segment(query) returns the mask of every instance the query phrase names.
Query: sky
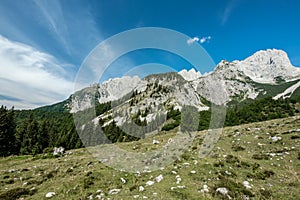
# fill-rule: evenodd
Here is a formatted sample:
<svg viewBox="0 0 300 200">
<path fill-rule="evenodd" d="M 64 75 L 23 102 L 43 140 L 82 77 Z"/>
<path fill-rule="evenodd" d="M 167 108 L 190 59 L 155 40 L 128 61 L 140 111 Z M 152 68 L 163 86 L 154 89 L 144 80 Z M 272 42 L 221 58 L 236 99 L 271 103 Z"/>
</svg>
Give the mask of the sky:
<svg viewBox="0 0 300 200">
<path fill-rule="evenodd" d="M 195 0 L 174 1 L 168 0 L 73 0 L 0 0 L 0 105 L 22 109 L 34 108 L 59 102 L 69 97 L 74 91 L 74 84 L 80 68 L 95 47 L 115 35 L 131 29 L 149 27 L 159 27 L 173 30 L 182 33 L 189 37 L 185 45 L 192 45 L 196 43 L 202 46 L 216 65 L 222 60 L 242 60 L 259 50 L 277 48 L 287 52 L 291 61 L 294 66 L 300 66 L 300 0 L 213 0 L 209 1 Z M 193 68 L 190 63 L 171 52 L 154 49 L 140 49 L 121 56 L 111 65 L 99 79 L 100 83 L 110 78 L 136 74 L 140 69 L 149 69 L 152 65 L 155 72 L 176 71 Z M 211 72 L 214 66 L 200 66 L 200 73 Z M 150 63 L 157 63 L 156 67 Z"/>
</svg>

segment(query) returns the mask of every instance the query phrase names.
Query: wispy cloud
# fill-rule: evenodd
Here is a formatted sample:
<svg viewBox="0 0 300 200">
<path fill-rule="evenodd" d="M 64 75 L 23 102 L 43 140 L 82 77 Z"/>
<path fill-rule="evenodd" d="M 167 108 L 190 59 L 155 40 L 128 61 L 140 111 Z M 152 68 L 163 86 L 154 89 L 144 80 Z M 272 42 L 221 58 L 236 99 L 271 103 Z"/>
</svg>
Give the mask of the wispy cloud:
<svg viewBox="0 0 300 200">
<path fill-rule="evenodd" d="M 206 42 L 209 42 L 211 40 L 211 36 L 205 36 L 207 37 L 203 37 L 201 38 L 197 37 L 191 38 L 187 40 L 187 44 L 190 45 L 196 42 L 200 42 L 202 44 Z"/>
<path fill-rule="evenodd" d="M 42 19 L 41 24 L 48 27 L 49 29 L 54 35 L 57 39 L 65 48 L 69 55 L 70 54 L 71 54 L 69 45 L 67 41 L 67 39 L 69 36 L 68 27 L 65 22 L 65 18 L 63 14 L 60 2 L 55 0 L 51 1 L 46 1 L 34 0 L 35 3 L 38 7 L 38 9 L 41 13 Z"/>
<path fill-rule="evenodd" d="M 229 0 L 226 6 L 221 15 L 221 24 L 224 25 L 225 25 L 229 18 L 232 12 L 236 6 L 238 2 L 238 0 Z"/>
<path fill-rule="evenodd" d="M 20 43 L 12 41 L 0 35 L 0 86 L 1 84 L 0 93 L 0 103 L 10 107 L 10 106 L 14 106 L 17 108 L 31 108 L 46 104 L 50 104 L 65 99 L 72 92 L 73 86 L 72 76 L 71 78 L 65 69 L 71 66 L 70 65 L 66 65 L 58 61 L 51 55 L 37 50 L 30 46 Z"/>
<path fill-rule="evenodd" d="M 70 4 L 68 1 L 50 0 L 52 1 L 38 0 L 31 0 L 27 1 L 19 1 L 21 2 L 6 1 L 10 3 L 0 3 L 0 34 L 10 39 L 24 43 L 49 53 L 56 57 L 62 58 L 69 61 L 77 64 L 81 63 L 84 58 L 94 46 L 98 44 L 103 39 L 93 12 L 92 7 L 90 2 L 79 2 Z"/>
</svg>

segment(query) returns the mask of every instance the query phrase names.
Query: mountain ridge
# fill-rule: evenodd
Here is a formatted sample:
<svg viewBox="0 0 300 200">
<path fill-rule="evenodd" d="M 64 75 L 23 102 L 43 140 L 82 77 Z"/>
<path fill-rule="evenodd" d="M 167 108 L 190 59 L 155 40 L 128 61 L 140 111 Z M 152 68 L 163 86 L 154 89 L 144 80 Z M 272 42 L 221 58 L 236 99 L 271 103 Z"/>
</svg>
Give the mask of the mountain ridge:
<svg viewBox="0 0 300 200">
<path fill-rule="evenodd" d="M 288 56 L 284 51 L 275 49 L 268 49 L 259 51 L 241 61 L 236 60 L 231 62 L 224 60 L 217 64 L 213 72 L 202 74 L 193 68 L 189 70 L 185 69 L 177 73 L 172 72 L 161 74 L 154 74 L 147 76 L 142 79 L 136 76 L 132 77 L 126 76 L 107 80 L 100 84 L 95 84 L 76 92 L 70 97 L 65 106 L 72 113 L 92 108 L 96 101 L 101 104 L 116 101 L 126 96 L 126 94 L 129 101 L 133 92 L 142 93 L 147 97 L 147 85 L 156 83 L 156 87 L 168 88 L 169 89 L 173 87 L 172 91 L 176 90 L 180 91 L 171 97 L 169 94 L 169 99 L 162 99 L 151 97 L 153 102 L 157 101 L 160 104 L 164 104 L 168 101 L 174 108 L 179 109 L 184 105 L 191 105 L 196 106 L 199 110 L 208 109 L 201 100 L 205 99 L 212 103 L 219 105 L 225 105 L 233 101 L 240 102 L 250 99 L 254 100 L 260 98 L 267 96 L 271 96 L 276 99 L 280 97 L 289 98 L 293 98 L 298 92 L 297 88 L 299 87 L 297 80 L 300 80 L 300 69 L 291 65 Z M 261 76 L 266 78 L 262 82 L 256 73 L 262 73 Z M 287 96 L 288 88 L 293 89 L 291 94 Z M 185 85 L 185 89 L 179 87 L 174 88 L 177 85 Z M 158 88 L 152 88 L 152 94 Z M 255 70 L 248 71 L 251 66 Z M 144 104 L 150 103 L 145 100 Z M 262 71 L 268 69 L 266 73 Z M 269 73 L 270 70 L 274 72 Z M 179 92 L 185 90 L 185 92 Z"/>
</svg>

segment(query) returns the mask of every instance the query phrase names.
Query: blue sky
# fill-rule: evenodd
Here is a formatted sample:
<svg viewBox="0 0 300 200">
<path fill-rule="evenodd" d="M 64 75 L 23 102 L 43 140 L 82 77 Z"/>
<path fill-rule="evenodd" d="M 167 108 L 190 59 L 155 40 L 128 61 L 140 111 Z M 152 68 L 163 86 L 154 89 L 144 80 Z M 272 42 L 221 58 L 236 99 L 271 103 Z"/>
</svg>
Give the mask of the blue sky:
<svg viewBox="0 0 300 200">
<path fill-rule="evenodd" d="M 9 107 L 13 105 L 17 108 L 32 108 L 43 105 L 55 103 L 68 97 L 73 91 L 73 85 L 78 69 L 86 57 L 99 43 L 112 36 L 126 30 L 144 27 L 161 27 L 171 29 L 182 33 L 192 38 L 196 37 L 200 40 L 193 41 L 202 45 L 216 64 L 223 59 L 231 61 L 244 59 L 258 50 L 272 48 L 282 49 L 287 52 L 293 65 L 300 66 L 300 2 L 296 0 L 262 0 L 219 0 L 205 1 L 197 0 L 191 1 L 151 0 L 114 0 L 110 1 L 100 0 L 91 1 L 81 0 L 51 0 L 47 1 L 41 0 L 0 0 L 0 103 Z M 123 66 L 130 68 L 141 66 L 149 67 L 148 63 L 159 63 L 166 66 L 172 66 L 172 70 L 178 71 L 184 68 L 191 68 L 192 66 L 184 60 L 165 51 L 151 50 L 136 51 L 122 57 L 114 63 L 114 68 L 106 73 L 102 80 L 112 77 L 135 73 L 122 71 Z M 212 71 L 213 66 L 200 68 L 201 73 Z"/>
</svg>

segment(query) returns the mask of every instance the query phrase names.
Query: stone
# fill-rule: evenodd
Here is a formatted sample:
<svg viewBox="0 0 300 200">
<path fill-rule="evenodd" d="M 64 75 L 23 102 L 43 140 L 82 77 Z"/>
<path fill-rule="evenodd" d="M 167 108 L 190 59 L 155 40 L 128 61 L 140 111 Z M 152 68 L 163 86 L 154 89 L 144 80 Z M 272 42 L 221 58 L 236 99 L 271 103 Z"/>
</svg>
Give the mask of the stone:
<svg viewBox="0 0 300 200">
<path fill-rule="evenodd" d="M 161 143 L 157 140 L 153 140 L 152 143 L 154 144 L 158 144 Z"/>
<path fill-rule="evenodd" d="M 56 193 L 54 192 L 48 192 L 45 196 L 46 198 L 50 198 L 56 195 Z"/>
<path fill-rule="evenodd" d="M 56 156 L 56 155 L 60 155 L 64 154 L 65 150 L 65 148 L 61 147 L 54 147 L 53 151 L 53 155 Z"/>
<path fill-rule="evenodd" d="M 139 186 L 139 192 L 140 192 L 144 191 L 144 187 L 143 186 Z"/>
<path fill-rule="evenodd" d="M 107 193 L 110 194 L 117 194 L 122 190 L 118 189 L 112 189 Z"/>
<path fill-rule="evenodd" d="M 150 186 L 154 184 L 154 181 L 147 181 L 146 184 L 146 186 Z"/>
<path fill-rule="evenodd" d="M 163 175 L 161 174 L 155 178 L 156 182 L 161 182 L 159 181 L 163 180 Z"/>
<path fill-rule="evenodd" d="M 224 187 L 219 187 L 221 188 L 217 188 L 216 191 L 218 193 L 222 194 L 223 195 L 227 195 L 229 191 L 228 189 Z"/>
<path fill-rule="evenodd" d="M 126 182 L 126 180 L 125 179 L 121 177 L 122 178 L 120 178 L 123 184 L 127 183 Z"/>
<path fill-rule="evenodd" d="M 247 189 L 251 189 L 252 188 L 249 182 L 247 181 L 243 181 L 244 188 L 245 186 Z"/>
</svg>

